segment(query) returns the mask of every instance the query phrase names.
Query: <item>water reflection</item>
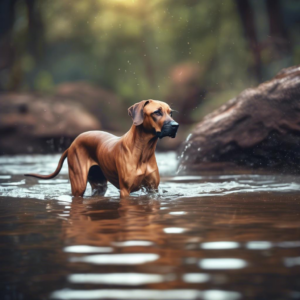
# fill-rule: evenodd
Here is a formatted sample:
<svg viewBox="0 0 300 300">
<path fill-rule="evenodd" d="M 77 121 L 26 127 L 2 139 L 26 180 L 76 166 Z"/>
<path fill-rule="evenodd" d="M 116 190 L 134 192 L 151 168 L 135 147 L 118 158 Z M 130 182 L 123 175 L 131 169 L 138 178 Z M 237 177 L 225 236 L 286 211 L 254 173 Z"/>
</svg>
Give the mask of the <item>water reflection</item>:
<svg viewBox="0 0 300 300">
<path fill-rule="evenodd" d="M 209 259 L 203 259 L 199 261 L 199 267 L 203 269 L 239 269 L 244 268 L 247 266 L 247 262 L 245 260 L 234 258 L 211 258 Z"/>
<path fill-rule="evenodd" d="M 284 263 L 286 267 L 291 267 L 300 266 L 300 256 L 296 257 L 288 257 L 284 258 Z"/>
<path fill-rule="evenodd" d="M 182 278 L 184 282 L 191 283 L 203 283 L 209 281 L 211 277 L 209 274 L 199 273 L 185 273 L 187 274 L 183 274 Z"/>
<path fill-rule="evenodd" d="M 167 300 L 188 300 L 192 299 L 215 300 L 236 300 L 241 298 L 241 294 L 237 292 L 217 290 L 197 291 L 199 290 L 170 290 L 166 291 L 160 290 L 107 290 L 103 289 L 99 290 L 77 290 L 66 289 L 54 292 L 51 296 L 52 299 L 65 299 L 63 300 L 72 299 L 111 299 L 146 300 L 152 299 Z"/>
<path fill-rule="evenodd" d="M 73 274 L 68 276 L 68 281 L 72 283 L 83 284 L 99 284 L 120 285 L 121 282 L 123 286 L 124 285 L 142 285 L 146 284 L 157 283 L 165 281 L 166 277 L 162 275 L 158 274 L 130 273 L 126 273 L 126 275 L 123 273 L 106 273 L 104 274 Z"/>
<path fill-rule="evenodd" d="M 113 248 L 109 247 L 99 247 L 83 245 L 75 245 L 73 246 L 68 246 L 63 249 L 64 252 L 73 253 L 91 253 L 112 252 Z"/>
<path fill-rule="evenodd" d="M 132 240 L 130 241 L 118 242 L 114 242 L 113 245 L 117 247 L 124 247 L 141 246 L 152 246 L 153 244 L 153 242 L 148 241 L 136 240 Z"/>
<path fill-rule="evenodd" d="M 239 247 L 240 246 L 239 243 L 230 241 L 219 241 L 217 242 L 211 242 L 201 243 L 200 246 L 203 249 L 215 249 L 213 250 L 222 249 L 234 249 Z"/>
<path fill-rule="evenodd" d="M 252 241 L 247 243 L 246 244 L 246 248 L 254 250 L 261 250 L 273 248 L 271 247 L 273 246 L 271 242 L 265 241 Z"/>
<path fill-rule="evenodd" d="M 99 255 L 94 255 L 79 257 L 71 257 L 70 260 L 72 262 L 82 262 L 95 264 L 112 265 L 110 264 L 123 265 L 134 265 L 141 264 L 154 261 L 158 259 L 159 255 L 151 253 L 131 253 L 129 254 L 121 254 Z"/>
<path fill-rule="evenodd" d="M 200 197 L 222 196 L 240 193 L 277 192 L 298 192 L 300 189 L 300 180 L 297 176 L 279 175 L 257 175 L 253 174 L 223 175 L 187 176 L 176 176 L 176 155 L 173 151 L 169 153 L 157 154 L 157 159 L 161 176 L 161 181 L 159 192 L 154 197 L 158 199 L 174 200 L 181 197 Z M 59 176 L 51 180 L 39 180 L 27 177 L 25 181 L 23 173 L 37 172 L 47 174 L 51 173 L 56 167 L 56 163 L 59 159 L 59 155 L 43 155 L 28 156 L 24 155 L 11 157 L 7 156 L 0 157 L 1 172 L 0 183 L 0 195 L 8 197 L 22 198 L 26 197 L 43 200 L 50 199 L 65 201 L 71 201 L 70 192 L 70 185 L 67 176 L 67 164 L 66 161 Z M 109 183 L 106 196 L 119 198 L 119 191 Z M 148 194 L 144 191 L 140 191 L 133 194 L 137 197 Z M 91 190 L 88 185 L 85 197 L 91 197 Z"/>
<path fill-rule="evenodd" d="M 287 299 L 295 296 L 300 289 L 299 237 L 300 219 L 300 195 L 293 187 L 300 181 L 297 177 L 266 177 L 259 175 L 202 176 L 188 180 L 183 178 L 163 177 L 162 188 L 159 194 L 149 195 L 142 192 L 121 201 L 112 188 L 109 196 L 103 197 L 72 198 L 69 193 L 69 184 L 65 181 L 67 177 L 63 174 L 58 180 L 48 184 L 33 181 L 18 185 L 0 185 L 0 241 L 2 249 L 0 274 L 7 289 L 2 293 L 8 300 L 17 294 L 16 299 L 115 299 Z M 11 173 L 9 178 L 0 178 L 0 183 L 22 182 L 21 175 Z M 38 160 L 32 160 L 25 167 L 42 166 Z M 244 193 L 248 189 L 252 189 L 252 193 Z"/>
<path fill-rule="evenodd" d="M 173 211 L 175 212 L 171 212 L 168 214 L 173 215 L 183 215 L 187 213 L 183 211 Z"/>
<path fill-rule="evenodd" d="M 175 227 L 168 227 L 163 229 L 165 233 L 169 234 L 173 234 L 182 233 L 186 230 L 185 228 Z"/>
<path fill-rule="evenodd" d="M 298 241 L 285 241 L 277 243 L 278 247 L 287 248 L 291 248 L 300 247 L 300 240 Z"/>
</svg>

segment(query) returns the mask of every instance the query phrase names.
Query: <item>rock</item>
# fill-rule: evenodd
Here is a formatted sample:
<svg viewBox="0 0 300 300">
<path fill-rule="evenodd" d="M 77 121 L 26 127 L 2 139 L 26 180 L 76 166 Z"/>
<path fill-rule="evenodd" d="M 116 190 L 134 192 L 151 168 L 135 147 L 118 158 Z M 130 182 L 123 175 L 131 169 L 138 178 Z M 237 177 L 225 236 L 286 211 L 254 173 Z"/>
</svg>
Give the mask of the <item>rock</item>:
<svg viewBox="0 0 300 300">
<path fill-rule="evenodd" d="M 223 170 L 253 168 L 291 173 L 300 172 L 300 65 L 280 71 L 275 78 L 256 87 L 247 89 L 215 111 L 205 117 L 196 127 L 183 145 L 179 169 L 180 174 L 195 173 L 206 170 Z"/>
<path fill-rule="evenodd" d="M 176 120 L 178 121 L 180 125 L 188 125 L 194 123 L 192 116 L 192 112 L 203 102 L 206 92 L 200 85 L 201 80 L 204 75 L 204 71 L 198 65 L 190 63 L 184 63 L 174 66 L 170 73 L 170 77 L 171 85 L 169 93 L 167 94 L 166 101 L 173 108 L 179 112 L 176 116 Z"/>
<path fill-rule="evenodd" d="M 100 122 L 80 105 L 69 101 L 62 102 L 54 97 L 47 97 L 36 94 L 28 93 L 2 93 L 0 96 L 0 154 L 35 153 L 42 153 L 55 152 L 67 148 L 75 137 L 84 131 L 100 129 L 101 127 Z"/>
<path fill-rule="evenodd" d="M 68 82 L 58 85 L 55 96 L 63 100 L 68 100 L 81 105 L 91 114 L 95 116 L 101 123 L 104 130 L 116 132 L 120 132 L 124 131 L 124 127 L 129 129 L 131 125 L 131 118 L 126 118 L 127 114 L 127 108 L 122 101 L 122 99 L 113 93 L 102 88 L 93 85 L 87 82 L 81 81 L 79 82 Z"/>
</svg>

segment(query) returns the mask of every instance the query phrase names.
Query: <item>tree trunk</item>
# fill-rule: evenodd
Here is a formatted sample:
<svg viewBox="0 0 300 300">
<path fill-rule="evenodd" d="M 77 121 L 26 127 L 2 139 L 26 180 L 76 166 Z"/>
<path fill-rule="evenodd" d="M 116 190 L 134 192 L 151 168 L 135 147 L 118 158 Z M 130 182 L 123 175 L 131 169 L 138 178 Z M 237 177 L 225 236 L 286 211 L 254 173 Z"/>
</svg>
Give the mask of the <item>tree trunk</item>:
<svg viewBox="0 0 300 300">
<path fill-rule="evenodd" d="M 252 53 L 254 61 L 253 71 L 259 83 L 262 79 L 262 65 L 260 53 L 260 48 L 257 40 L 254 20 L 254 16 L 253 11 L 249 2 L 249 0 L 236 0 L 236 3 L 242 24 L 245 36 L 248 41 L 249 46 L 250 50 Z"/>
<path fill-rule="evenodd" d="M 270 34 L 272 42 L 272 46 L 277 53 L 281 56 L 287 53 L 291 54 L 291 44 L 288 35 L 288 33 L 285 27 L 281 11 L 282 11 L 280 1 L 276 0 L 266 0 L 266 6 L 268 13 L 269 18 L 269 22 Z"/>
</svg>

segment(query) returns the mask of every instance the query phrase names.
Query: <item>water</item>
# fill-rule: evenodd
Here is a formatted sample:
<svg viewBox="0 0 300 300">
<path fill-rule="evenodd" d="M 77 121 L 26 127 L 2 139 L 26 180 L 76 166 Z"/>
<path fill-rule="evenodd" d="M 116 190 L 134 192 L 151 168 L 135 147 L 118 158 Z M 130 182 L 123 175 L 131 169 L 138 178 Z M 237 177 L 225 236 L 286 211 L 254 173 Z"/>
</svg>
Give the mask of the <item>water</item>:
<svg viewBox="0 0 300 300">
<path fill-rule="evenodd" d="M 120 200 L 117 189 L 110 185 L 106 197 L 92 196 L 89 187 L 84 198 L 71 198 L 66 163 L 60 175 L 55 179 L 46 181 L 23 177 L 22 173 L 33 172 L 50 173 L 55 169 L 59 156 L 52 155 L 0 157 L 0 299 L 10 300 L 19 299 L 164 299 L 203 299 L 207 300 L 240 299 L 300 299 L 300 178 L 295 176 L 265 175 L 238 175 L 176 176 L 176 153 L 158 154 L 158 162 L 162 179 L 158 193 L 150 195 L 142 191 L 133 194 L 130 198 Z"/>
</svg>

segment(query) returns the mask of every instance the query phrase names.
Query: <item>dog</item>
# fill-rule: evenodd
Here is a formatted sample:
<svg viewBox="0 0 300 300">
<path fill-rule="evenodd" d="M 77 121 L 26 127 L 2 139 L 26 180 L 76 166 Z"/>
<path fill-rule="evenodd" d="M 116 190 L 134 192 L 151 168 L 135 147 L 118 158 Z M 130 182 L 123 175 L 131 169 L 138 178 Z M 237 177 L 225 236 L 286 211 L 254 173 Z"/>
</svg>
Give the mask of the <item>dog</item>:
<svg viewBox="0 0 300 300">
<path fill-rule="evenodd" d="M 69 176 L 71 185 L 72 195 L 82 197 L 86 189 L 87 181 L 91 184 L 93 194 L 104 195 L 107 189 L 107 183 L 108 181 L 120 190 L 120 197 L 123 198 L 129 196 L 131 192 L 135 192 L 143 187 L 149 190 L 157 190 L 160 182 L 159 172 L 155 156 L 155 150 L 158 140 L 167 136 L 175 138 L 179 125 L 172 117 L 172 110 L 169 105 L 161 101 L 149 99 L 135 104 L 128 108 L 128 114 L 132 119 L 133 123 L 129 131 L 121 137 L 118 137 L 106 132 L 100 131 L 91 131 L 80 134 L 73 142 L 69 148 L 63 153 L 60 159 L 56 170 L 51 175 L 25 174 L 25 176 L 30 176 L 42 179 L 50 179 L 58 175 L 62 167 L 64 160 L 68 157 Z"/>
</svg>

